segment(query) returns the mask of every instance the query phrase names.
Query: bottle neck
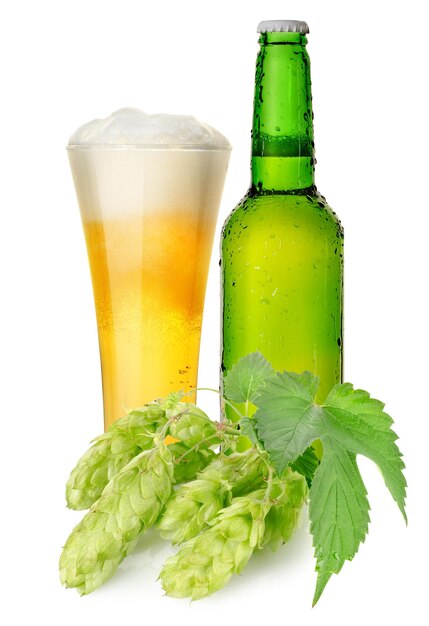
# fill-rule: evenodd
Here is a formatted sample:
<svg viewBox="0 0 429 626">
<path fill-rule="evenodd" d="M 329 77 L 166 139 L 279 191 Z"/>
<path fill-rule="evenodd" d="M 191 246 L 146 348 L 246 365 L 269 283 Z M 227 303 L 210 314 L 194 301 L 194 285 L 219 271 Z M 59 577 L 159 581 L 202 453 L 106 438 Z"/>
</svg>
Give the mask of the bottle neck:
<svg viewBox="0 0 429 626">
<path fill-rule="evenodd" d="M 252 189 L 256 191 L 275 192 L 305 189 L 314 186 L 314 156 L 313 123 L 310 70 L 310 61 L 305 47 L 307 42 L 306 36 L 299 33 L 276 33 L 262 33 L 260 40 L 260 51 L 257 58 L 252 136 Z"/>
</svg>

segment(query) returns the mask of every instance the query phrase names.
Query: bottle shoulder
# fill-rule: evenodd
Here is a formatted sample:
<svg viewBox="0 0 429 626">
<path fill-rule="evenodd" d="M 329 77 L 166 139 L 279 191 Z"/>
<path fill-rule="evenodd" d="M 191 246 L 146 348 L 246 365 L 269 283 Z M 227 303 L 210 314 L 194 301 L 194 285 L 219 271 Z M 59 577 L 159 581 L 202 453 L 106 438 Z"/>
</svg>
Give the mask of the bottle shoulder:
<svg viewBox="0 0 429 626">
<path fill-rule="evenodd" d="M 262 222 L 273 221 L 276 228 L 286 227 L 292 223 L 299 227 L 314 224 L 323 225 L 325 229 L 330 230 L 334 229 L 339 237 L 343 237 L 343 228 L 337 215 L 329 205 L 324 197 L 314 188 L 307 193 L 255 193 L 251 188 L 228 216 L 223 226 L 223 235 L 229 230 L 239 228 L 259 227 Z"/>
</svg>

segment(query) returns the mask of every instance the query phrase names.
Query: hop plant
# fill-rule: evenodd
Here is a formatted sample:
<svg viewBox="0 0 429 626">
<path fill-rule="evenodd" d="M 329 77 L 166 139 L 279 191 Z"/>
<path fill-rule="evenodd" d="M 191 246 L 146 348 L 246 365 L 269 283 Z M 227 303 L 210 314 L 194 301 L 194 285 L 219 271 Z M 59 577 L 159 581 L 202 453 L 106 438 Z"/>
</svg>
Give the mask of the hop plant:
<svg viewBox="0 0 429 626">
<path fill-rule="evenodd" d="M 66 501 L 69 508 L 77 510 L 87 509 L 97 501 L 109 480 L 125 467 L 132 459 L 144 450 L 148 450 L 153 446 L 154 434 L 158 428 L 166 422 L 166 412 L 158 404 L 154 403 L 137 410 L 132 411 L 112 424 L 108 431 L 95 439 L 93 444 L 81 458 L 71 473 L 66 486 Z"/>
<path fill-rule="evenodd" d="M 175 597 L 190 597 L 194 600 L 207 596 L 223 587 L 234 573 L 238 574 L 243 570 L 255 549 L 260 549 L 267 543 L 273 544 L 274 540 L 287 541 L 291 535 L 297 521 L 297 512 L 304 501 L 307 487 L 304 478 L 289 471 L 284 479 L 276 479 L 267 487 L 233 499 L 230 505 L 222 509 L 209 523 L 209 527 L 183 545 L 177 554 L 168 559 L 160 574 L 163 588 L 168 595 Z M 288 482 L 299 483 L 300 489 L 295 486 L 288 488 Z M 296 497 L 300 490 L 301 498 Z"/>
<path fill-rule="evenodd" d="M 313 604 L 317 602 L 332 574 L 340 571 L 346 559 L 352 560 L 367 532 L 369 506 L 365 487 L 356 464 L 356 454 L 363 454 L 379 465 L 387 486 L 405 518 L 405 478 L 402 471 L 404 467 L 390 416 L 384 412 L 384 404 L 348 383 L 335 385 L 322 406 L 314 402 L 319 382 L 311 373 L 275 372 L 258 352 L 245 357 L 232 367 L 225 378 L 223 403 L 257 407 L 253 417 L 242 416 L 238 427 L 228 421 L 214 422 L 192 403 L 183 402 L 184 394 L 178 391 L 132 412 L 114 424 L 108 432 L 97 439 L 72 472 L 67 487 L 68 505 L 78 509 L 91 505 L 90 510 L 68 538 L 60 559 L 61 580 L 66 586 L 75 588 L 82 594 L 90 593 L 110 577 L 123 559 L 133 548 L 139 536 L 157 522 L 162 535 L 181 545 L 180 551 L 166 562 L 160 576 L 165 593 L 177 597 L 202 598 L 223 587 L 232 575 L 242 571 L 254 551 L 269 545 L 273 550 L 292 536 L 308 492 L 310 525 L 317 562 L 318 579 Z M 323 442 L 323 456 L 319 460 L 311 446 L 316 439 Z M 174 481 L 182 483 L 172 496 L 172 485 Z M 220 443 L 223 451 L 216 454 L 212 448 Z M 247 449 L 243 451 L 243 434 Z"/>
<path fill-rule="evenodd" d="M 110 481 L 103 491 L 100 498 L 71 533 L 63 549 L 60 559 L 60 577 L 64 586 L 76 588 L 82 595 L 90 593 L 112 576 L 123 559 L 134 547 L 139 536 L 143 534 L 155 523 L 171 493 L 173 477 L 173 463 L 171 453 L 161 440 L 157 440 L 155 448 L 142 452 L 137 456 Z"/>
<path fill-rule="evenodd" d="M 197 475 L 197 479 L 181 486 L 168 502 L 166 509 L 159 522 L 158 528 L 162 537 L 170 539 L 173 544 L 179 544 L 197 535 L 220 510 L 231 502 L 232 496 L 251 491 L 262 484 L 267 472 L 267 467 L 260 453 L 253 449 L 242 453 L 236 453 L 230 456 L 221 455 Z"/>
</svg>

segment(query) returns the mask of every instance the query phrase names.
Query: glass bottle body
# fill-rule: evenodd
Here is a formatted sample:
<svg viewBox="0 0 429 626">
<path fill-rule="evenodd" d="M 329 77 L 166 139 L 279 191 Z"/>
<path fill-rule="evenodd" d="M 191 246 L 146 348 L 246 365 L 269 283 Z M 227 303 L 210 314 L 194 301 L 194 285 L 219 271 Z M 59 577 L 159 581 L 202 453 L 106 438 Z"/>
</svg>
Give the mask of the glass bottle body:
<svg viewBox="0 0 429 626">
<path fill-rule="evenodd" d="M 343 235 L 340 223 L 321 195 L 314 189 L 308 189 L 303 193 L 283 193 L 261 194 L 249 192 L 235 209 L 225 223 L 222 233 L 222 323 L 223 327 L 222 370 L 226 372 L 244 355 L 259 350 L 272 364 L 275 369 L 301 372 L 308 369 L 321 378 L 317 400 L 321 401 L 333 386 L 342 378 L 342 303 Z"/>
</svg>

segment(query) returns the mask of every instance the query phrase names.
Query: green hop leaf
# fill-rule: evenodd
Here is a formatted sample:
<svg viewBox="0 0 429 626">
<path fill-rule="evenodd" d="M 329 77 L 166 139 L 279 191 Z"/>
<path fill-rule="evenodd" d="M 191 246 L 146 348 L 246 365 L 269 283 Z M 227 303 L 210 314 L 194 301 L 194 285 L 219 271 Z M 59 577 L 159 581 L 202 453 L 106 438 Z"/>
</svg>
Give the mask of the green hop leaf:
<svg viewBox="0 0 429 626">
<path fill-rule="evenodd" d="M 385 405 L 380 401 L 370 397 L 369 393 L 359 389 L 355 390 L 349 382 L 335 386 L 326 400 L 323 409 L 325 428 L 330 437 L 347 449 L 357 454 L 362 454 L 377 464 L 381 471 L 387 486 L 406 520 L 405 505 L 406 481 L 402 471 L 405 466 L 402 460 L 402 455 L 395 442 L 398 438 L 397 434 L 390 428 L 393 423 L 392 418 L 383 410 Z"/>
<path fill-rule="evenodd" d="M 310 447 L 292 463 L 290 465 L 291 468 L 306 478 L 307 483 L 310 488 L 314 477 L 315 472 L 320 462 L 313 448 Z"/>
<path fill-rule="evenodd" d="M 319 573 L 313 603 L 313 607 L 320 597 L 331 575 L 340 571 L 346 559 L 351 560 L 358 550 L 360 543 L 364 541 L 368 529 L 369 517 L 369 507 L 366 490 L 357 466 L 355 455 L 340 446 L 331 445 L 329 439 L 325 437 L 323 459 L 313 481 L 310 493 L 310 511 L 311 529 L 317 562 L 316 569 Z"/>
<path fill-rule="evenodd" d="M 318 436 L 320 429 L 320 407 L 314 404 L 314 396 L 317 390 L 318 379 L 309 372 L 298 374 L 286 372 L 281 372 L 266 382 L 265 386 L 260 392 L 257 402 L 258 409 L 254 417 L 259 438 L 270 455 L 271 460 L 277 472 L 281 474 L 287 466 L 303 453 Z"/>
<path fill-rule="evenodd" d="M 239 403 L 254 402 L 259 392 L 264 386 L 266 381 L 276 373 L 260 352 L 254 352 L 240 359 L 229 371 L 224 379 L 223 390 L 225 398 L 233 402 Z"/>
<path fill-rule="evenodd" d="M 354 557 L 367 532 L 369 505 L 366 498 L 366 491 L 356 463 L 356 455 L 361 454 L 371 459 L 379 466 L 387 486 L 405 518 L 405 496 L 406 482 L 402 471 L 404 467 L 401 453 L 396 444 L 397 434 L 391 429 L 392 418 L 384 412 L 384 403 L 370 397 L 366 391 L 356 390 L 348 383 L 335 385 L 322 407 L 314 403 L 314 397 L 317 390 L 317 378 L 307 372 L 301 375 L 283 372 L 269 380 L 259 394 L 257 401 L 258 409 L 254 417 L 258 435 L 278 473 L 282 473 L 290 463 L 297 463 L 302 469 L 302 458 L 297 460 L 314 440 L 321 439 L 324 449 L 323 458 L 315 471 L 309 494 L 311 527 L 317 562 L 318 579 L 314 602 L 318 600 L 331 575 L 340 571 L 345 561 Z"/>
</svg>

